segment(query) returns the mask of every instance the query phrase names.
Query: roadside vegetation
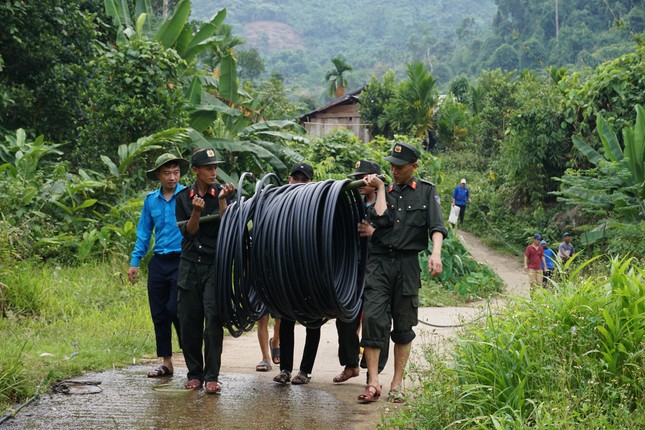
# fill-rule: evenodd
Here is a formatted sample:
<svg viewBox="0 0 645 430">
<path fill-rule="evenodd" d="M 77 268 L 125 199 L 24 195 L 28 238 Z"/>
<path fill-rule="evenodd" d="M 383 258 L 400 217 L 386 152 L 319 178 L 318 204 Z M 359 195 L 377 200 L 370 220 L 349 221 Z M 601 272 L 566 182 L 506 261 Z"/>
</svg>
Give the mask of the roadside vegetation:
<svg viewBox="0 0 645 430">
<path fill-rule="evenodd" d="M 597 258 L 563 268 L 549 289 L 537 290 L 530 299 L 516 300 L 504 309 L 491 309 L 486 319 L 463 330 L 448 353 L 439 353 L 432 345 L 425 350 L 426 367 L 409 372 L 408 377 L 413 378 L 417 387 L 406 406 L 386 413 L 379 428 L 474 429 L 575 429 L 584 428 L 629 429 L 642 428 L 645 424 L 645 406 L 642 401 L 645 395 L 644 353 L 645 325 L 645 269 L 635 259 L 609 260 Z"/>
<path fill-rule="evenodd" d="M 137 363 L 144 356 L 153 357 L 155 353 L 154 332 L 149 312 L 145 282 L 130 285 L 126 273 L 127 260 L 116 263 L 94 262 L 72 266 L 34 262 L 23 262 L 12 265 L 11 270 L 3 270 L 3 297 L 6 308 L 6 316 L 0 319 L 0 331 L 2 338 L 0 345 L 0 407 L 3 411 L 11 405 L 47 391 L 50 383 L 89 371 L 109 369 Z"/>
<path fill-rule="evenodd" d="M 236 182 L 245 170 L 260 177 L 269 172 L 285 177 L 291 164 L 305 160 L 314 166 L 317 179 L 344 179 L 359 158 L 378 161 L 389 180 L 388 164 L 382 160 L 394 141 L 406 141 L 423 150 L 417 176 L 436 183 L 446 219 L 454 187 L 466 177 L 473 201 L 460 228 L 478 235 L 488 243 L 520 258 L 529 238 L 538 231 L 555 247 L 566 230 L 579 254 L 556 277 L 552 288 L 491 314 L 484 325 L 465 332 L 449 357 L 428 352 L 429 370 L 421 375 L 417 401 L 384 417 L 383 426 L 422 428 L 575 428 L 635 428 L 642 424 L 643 372 L 643 272 L 645 265 L 645 35 L 632 33 L 633 49 L 591 69 L 539 68 L 533 71 L 504 68 L 485 69 L 474 79 L 462 74 L 451 81 L 448 95 L 438 95 L 436 70 L 420 59 L 400 65 L 406 76 L 398 77 L 393 69 L 373 77 L 358 97 L 362 123 L 370 124 L 373 140 L 366 144 L 342 129 L 322 138 L 311 138 L 295 120 L 304 104 L 292 101 L 291 84 L 278 75 L 259 83 L 241 66 L 240 40 L 226 23 L 227 10 L 216 11 L 207 22 L 189 22 L 191 1 L 181 0 L 163 17 L 148 0 L 71 0 L 67 2 L 7 2 L 0 4 L 0 17 L 7 30 L 0 37 L 0 389 L 0 409 L 44 391 L 50 382 L 87 371 L 127 365 L 154 352 L 144 285 L 129 286 L 124 279 L 143 197 L 151 186 L 143 173 L 159 154 L 170 151 L 188 158 L 195 147 L 213 148 L 224 162 L 218 173 L 223 180 Z M 423 266 L 421 298 L 423 305 L 456 305 L 489 298 L 504 288 L 496 274 L 470 257 L 452 230 L 443 245 L 444 274 L 432 280 Z M 345 88 L 352 63 L 332 61 L 334 90 Z M 500 15 L 498 33 L 509 24 L 504 18 L 517 2 L 503 1 L 508 13 Z M 190 174 L 181 179 L 184 185 L 194 181 Z"/>
</svg>

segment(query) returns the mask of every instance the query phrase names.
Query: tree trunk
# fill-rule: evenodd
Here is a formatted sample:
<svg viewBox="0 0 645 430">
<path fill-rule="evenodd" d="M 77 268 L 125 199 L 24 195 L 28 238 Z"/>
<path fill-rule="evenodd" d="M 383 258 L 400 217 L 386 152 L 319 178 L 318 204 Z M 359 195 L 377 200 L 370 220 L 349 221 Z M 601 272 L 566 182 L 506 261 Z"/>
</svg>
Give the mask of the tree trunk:
<svg viewBox="0 0 645 430">
<path fill-rule="evenodd" d="M 558 4 L 558 0 L 555 0 L 555 22 L 556 40 L 560 39 L 559 38 L 559 21 Z"/>
</svg>

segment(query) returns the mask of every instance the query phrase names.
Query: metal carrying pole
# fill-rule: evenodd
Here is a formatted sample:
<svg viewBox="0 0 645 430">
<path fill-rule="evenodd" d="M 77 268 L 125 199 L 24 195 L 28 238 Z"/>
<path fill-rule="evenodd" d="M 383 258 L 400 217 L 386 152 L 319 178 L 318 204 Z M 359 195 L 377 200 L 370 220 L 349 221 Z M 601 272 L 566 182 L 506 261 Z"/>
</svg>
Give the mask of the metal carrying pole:
<svg viewBox="0 0 645 430">
<path fill-rule="evenodd" d="M 360 188 L 366 184 L 361 180 L 355 180 L 357 181 L 352 181 L 344 185 L 341 189 L 343 191 L 349 191 Z M 199 223 L 212 222 L 219 222 L 221 218 L 220 214 L 214 214 L 212 215 L 208 215 L 204 216 L 199 219 Z M 177 226 L 180 228 L 186 224 L 187 224 L 188 220 L 186 220 L 177 222 Z M 380 175 L 379 178 L 384 179 Z"/>
</svg>

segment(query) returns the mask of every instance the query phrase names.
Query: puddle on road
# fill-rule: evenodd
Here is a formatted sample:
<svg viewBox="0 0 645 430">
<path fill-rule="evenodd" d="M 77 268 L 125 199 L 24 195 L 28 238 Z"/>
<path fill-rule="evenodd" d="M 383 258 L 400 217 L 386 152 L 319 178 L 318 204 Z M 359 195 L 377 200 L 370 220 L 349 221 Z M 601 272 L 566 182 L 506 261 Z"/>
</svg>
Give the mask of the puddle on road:
<svg viewBox="0 0 645 430">
<path fill-rule="evenodd" d="M 101 381 L 102 393 L 85 395 L 43 394 L 39 401 L 3 424 L 1 429 L 60 429 L 64 428 L 91 429 L 265 429 L 350 429 L 361 420 L 360 414 L 350 405 L 337 399 L 330 393 L 307 386 L 281 386 L 272 382 L 272 374 L 234 374 L 222 375 L 223 390 L 221 395 L 206 395 L 203 390 L 191 391 L 182 388 L 185 380 L 186 369 L 177 368 L 174 378 L 148 378 L 144 376 L 149 367 L 135 366 L 120 370 L 86 374 L 76 380 L 83 381 Z"/>
</svg>

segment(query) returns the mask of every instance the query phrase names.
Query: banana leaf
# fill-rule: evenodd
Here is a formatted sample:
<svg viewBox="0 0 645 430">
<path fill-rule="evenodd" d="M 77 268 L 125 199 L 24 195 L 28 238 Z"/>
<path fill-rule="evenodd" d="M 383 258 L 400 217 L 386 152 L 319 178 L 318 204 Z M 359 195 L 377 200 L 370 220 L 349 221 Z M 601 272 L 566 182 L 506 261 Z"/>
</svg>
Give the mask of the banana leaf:
<svg viewBox="0 0 645 430">
<path fill-rule="evenodd" d="M 191 6 L 190 1 L 186 0 L 181 0 L 177 5 L 173 14 L 169 19 L 165 20 L 155 35 L 154 39 L 160 42 L 165 48 L 171 48 L 175 43 L 184 29 L 190 14 Z"/>
</svg>

